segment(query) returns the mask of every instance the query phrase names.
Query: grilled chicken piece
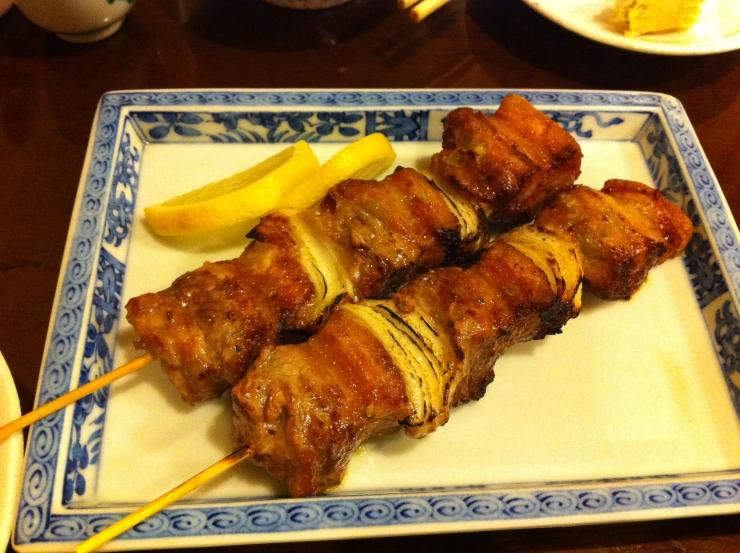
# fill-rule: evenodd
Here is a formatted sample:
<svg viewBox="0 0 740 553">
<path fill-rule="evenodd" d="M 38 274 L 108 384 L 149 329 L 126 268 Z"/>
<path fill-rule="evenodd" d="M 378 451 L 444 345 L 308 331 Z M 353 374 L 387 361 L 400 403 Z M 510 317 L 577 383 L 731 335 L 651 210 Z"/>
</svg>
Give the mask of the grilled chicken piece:
<svg viewBox="0 0 740 553">
<path fill-rule="evenodd" d="M 504 350 L 516 342 L 541 338 L 560 331 L 562 325 L 579 313 L 583 267 L 594 265 L 618 272 L 624 260 L 610 253 L 617 242 L 603 237 L 620 236 L 654 238 L 656 228 L 664 229 L 669 246 L 658 256 L 634 255 L 631 270 L 644 275 L 655 263 L 679 254 L 686 242 L 683 232 L 691 226 L 682 211 L 668 206 L 663 196 L 641 185 L 608 182 L 603 193 L 576 186 L 560 204 L 568 205 L 573 197 L 598 198 L 627 217 L 604 216 L 604 209 L 568 211 L 557 207 L 558 222 L 566 227 L 569 216 L 578 232 L 552 231 L 536 223 L 502 234 L 471 269 L 445 268 L 418 277 L 391 299 L 341 305 L 321 331 L 304 344 L 280 347 L 263 356 L 232 391 L 237 447 L 250 446 L 253 460 L 285 482 L 292 496 L 316 494 L 340 482 L 352 452 L 367 438 L 400 425 L 410 437 L 422 437 L 447 421 L 451 407 L 482 397 L 493 378 L 493 365 Z M 677 238 L 668 238 L 670 229 L 682 229 Z"/>
<path fill-rule="evenodd" d="M 562 194 L 536 217 L 536 225 L 576 241 L 584 256 L 584 276 L 597 296 L 606 300 L 627 299 L 642 285 L 650 269 L 684 250 L 693 232 L 692 224 L 679 208 L 668 201 L 659 191 L 637 182 L 622 180 L 608 180 L 601 192 L 582 186 L 577 186 Z"/>
<path fill-rule="evenodd" d="M 531 220 L 541 207 L 575 182 L 580 173 L 581 151 L 575 140 L 557 124 L 518 95 L 509 95 L 503 101 L 497 112 L 491 117 L 468 108 L 459 108 L 450 113 L 445 120 L 442 151 L 432 157 L 431 169 L 434 174 L 450 181 L 473 196 L 491 220 L 500 223 L 523 222 Z"/>
<path fill-rule="evenodd" d="M 237 260 L 208 264 L 177 279 L 167 291 L 135 297 L 127 304 L 128 319 L 139 336 L 137 345 L 161 359 L 166 372 L 185 400 L 191 404 L 217 396 L 237 382 L 263 349 L 274 347 L 282 330 L 311 328 L 321 323 L 336 303 L 385 296 L 409 281 L 416 273 L 469 259 L 487 240 L 485 216 L 500 220 L 532 218 L 542 201 L 564 185 L 571 185 L 579 172 L 580 150 L 567 133 L 520 98 L 505 101 L 496 120 L 501 130 L 495 141 L 497 163 L 519 167 L 523 151 L 538 163 L 530 176 L 517 173 L 521 190 L 515 195 L 484 195 L 444 179 L 437 185 L 411 169 L 401 169 L 381 182 L 349 180 L 334 187 L 320 204 L 296 216 L 268 215 L 250 235 L 256 239 Z M 553 152 L 554 144 L 566 144 L 575 150 L 565 164 Z M 480 169 L 471 161 L 472 172 Z"/>
</svg>

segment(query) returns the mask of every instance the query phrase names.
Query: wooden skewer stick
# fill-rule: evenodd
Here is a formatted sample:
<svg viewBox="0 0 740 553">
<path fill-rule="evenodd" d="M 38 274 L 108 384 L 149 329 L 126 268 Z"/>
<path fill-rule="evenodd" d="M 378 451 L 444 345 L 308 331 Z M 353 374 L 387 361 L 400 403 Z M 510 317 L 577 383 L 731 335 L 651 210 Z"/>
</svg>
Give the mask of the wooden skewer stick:
<svg viewBox="0 0 740 553">
<path fill-rule="evenodd" d="M 165 494 L 105 529 L 77 546 L 76 553 L 88 553 L 96 549 L 142 521 L 157 513 L 203 484 L 219 475 L 250 456 L 252 452 L 248 447 L 244 446 Z"/>
<path fill-rule="evenodd" d="M 399 8 L 402 9 L 406 9 L 418 3 L 421 0 L 398 0 L 397 3 Z"/>
<path fill-rule="evenodd" d="M 449 2 L 451 0 L 423 0 L 413 8 L 410 13 L 411 19 L 415 22 L 419 22 Z"/>
<path fill-rule="evenodd" d="M 120 378 L 134 372 L 150 363 L 155 359 L 152 354 L 147 353 L 96 379 L 40 407 L 1 427 L 0 428 L 0 443 L 13 434 L 18 431 L 96 391 L 110 384 Z"/>
</svg>

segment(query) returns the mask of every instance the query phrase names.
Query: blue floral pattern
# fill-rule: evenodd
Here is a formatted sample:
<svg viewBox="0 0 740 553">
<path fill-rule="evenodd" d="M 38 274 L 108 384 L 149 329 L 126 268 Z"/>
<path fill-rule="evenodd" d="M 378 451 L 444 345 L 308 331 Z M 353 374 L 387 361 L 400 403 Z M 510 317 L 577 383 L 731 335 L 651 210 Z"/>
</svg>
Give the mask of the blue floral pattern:
<svg viewBox="0 0 740 553">
<path fill-rule="evenodd" d="M 78 387 L 112 370 L 113 356 L 113 345 L 121 303 L 121 298 L 125 266 L 108 251 L 101 249 L 92 312 L 88 326 Z M 96 465 L 99 460 L 108 394 L 108 388 L 104 388 L 75 402 L 72 426 L 72 446 L 69 451 L 62 499 L 63 505 L 71 502 L 75 495 L 82 496 L 87 491 L 86 472 L 91 465 Z"/>
<path fill-rule="evenodd" d="M 208 140 L 219 143 L 276 143 L 283 142 L 290 143 L 302 140 L 313 142 L 324 140 L 344 140 L 356 137 L 365 130 L 359 126 L 364 119 L 363 113 L 342 112 L 218 112 L 212 113 L 196 112 L 138 112 L 134 115 L 143 127 L 145 135 L 151 140 L 163 140 L 175 135 L 180 139 Z"/>
<path fill-rule="evenodd" d="M 370 111 L 366 113 L 366 133 L 367 135 L 379 132 L 387 136 L 390 140 L 397 141 L 407 140 L 412 141 L 423 141 L 428 139 L 429 111 L 395 110 L 397 111 Z"/>
<path fill-rule="evenodd" d="M 141 111 L 134 114 L 148 140 L 155 141 L 167 140 L 259 143 L 295 142 L 302 139 L 311 142 L 324 141 L 342 141 L 379 132 L 384 134 L 392 140 L 418 140 L 437 139 L 441 136 L 429 136 L 429 126 L 430 110 L 393 110 L 391 111 L 303 112 L 168 112 Z M 604 129 L 622 124 L 625 119 L 621 116 L 605 115 L 596 111 L 546 111 L 550 116 L 570 133 L 582 138 L 592 138 L 595 128 Z M 442 120 L 446 112 L 437 109 L 437 118 Z"/>
<path fill-rule="evenodd" d="M 582 138 L 592 138 L 594 130 L 587 128 L 587 120 L 594 121 L 599 128 L 606 128 L 622 124 L 624 119 L 618 116 L 611 116 L 594 111 L 587 111 L 569 112 L 545 110 L 548 115 L 570 133 Z"/>
<path fill-rule="evenodd" d="M 680 206 L 691 219 L 695 230 L 683 255 L 700 306 L 704 307 L 728 291 L 726 282 L 720 270 L 718 261 L 701 221 L 695 202 L 690 194 L 688 184 L 683 176 L 678 159 L 658 116 L 653 114 L 645 125 L 636 139 L 644 154 L 653 181 L 662 192 L 674 203 Z"/>
<path fill-rule="evenodd" d="M 740 418 L 740 388 L 738 384 L 740 380 L 740 321 L 737 310 L 731 301 L 727 299 L 716 313 L 715 320 L 716 325 L 714 333 L 719 355 L 722 361 L 722 367 L 737 413 Z"/>
<path fill-rule="evenodd" d="M 105 237 L 106 242 L 119 246 L 126 237 L 132 224 L 138 184 L 140 155 L 139 149 L 131 145 L 131 133 L 126 133 L 122 138 L 119 150 L 119 157 L 112 180 L 112 189 L 107 212 L 107 225 Z"/>
<path fill-rule="evenodd" d="M 178 135 L 184 137 L 190 137 L 201 136 L 202 132 L 195 127 L 205 120 L 198 114 L 186 112 L 180 113 L 165 112 L 161 113 L 147 112 L 143 112 L 136 115 L 140 122 L 156 124 L 147 131 L 151 139 L 163 139 L 167 137 L 171 130 Z"/>
<path fill-rule="evenodd" d="M 41 377 L 38 404 L 46 403 L 77 385 L 73 362 L 82 347 L 79 384 L 88 381 L 111 369 L 133 213 L 145 142 L 204 141 L 217 142 L 291 142 L 299 139 L 349 141 L 370 132 L 383 132 L 394 140 L 439 140 L 444 112 L 462 104 L 491 109 L 512 91 L 423 91 L 258 92 L 244 91 L 123 92 L 104 95 L 98 114 L 91 154 L 58 296 L 56 313 Z M 634 480 L 589 482 L 576 487 L 566 482 L 529 491 L 476 489 L 412 490 L 380 496 L 328 497 L 303 500 L 266 501 L 166 510 L 152 520 L 129 531 L 122 539 L 162 538 L 211 534 L 230 535 L 292 531 L 308 536 L 316 529 L 379 527 L 465 521 L 522 520 L 531 525 L 555 517 L 642 511 L 670 508 L 689 515 L 712 506 L 740 506 L 740 470 L 721 478 L 716 475 L 663 476 L 648 484 Z M 640 145 L 655 183 L 688 212 L 697 228 L 684 259 L 740 417 L 740 321 L 735 297 L 740 289 L 740 250 L 729 214 L 684 112 L 675 99 L 653 94 L 593 92 L 516 91 L 537 105 L 558 113 L 557 120 L 572 133 L 585 139 L 597 139 L 634 128 L 633 140 Z M 74 509 L 75 500 L 91 495 L 101 451 L 108 390 L 101 390 L 73 407 L 70 433 L 63 432 L 69 411 L 57 413 L 32 426 L 14 540 L 20 546 L 43 543 L 47 547 L 86 538 L 123 516 L 125 509 Z M 61 498 L 53 498 L 57 475 L 64 478 Z M 61 460 L 59 451 L 69 451 Z"/>
</svg>

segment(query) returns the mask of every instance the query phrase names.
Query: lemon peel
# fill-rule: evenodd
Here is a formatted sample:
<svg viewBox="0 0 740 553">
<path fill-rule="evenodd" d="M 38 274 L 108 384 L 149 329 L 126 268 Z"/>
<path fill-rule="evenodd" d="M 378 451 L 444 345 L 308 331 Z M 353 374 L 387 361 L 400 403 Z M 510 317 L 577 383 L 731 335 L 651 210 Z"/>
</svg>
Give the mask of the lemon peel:
<svg viewBox="0 0 740 553">
<path fill-rule="evenodd" d="M 192 191 L 144 209 L 146 220 L 155 233 L 165 236 L 176 236 L 196 233 L 226 227 L 246 220 L 263 216 L 276 209 L 284 195 L 317 171 L 320 163 L 306 141 L 300 141 L 249 169 L 222 180 L 211 183 Z"/>
<path fill-rule="evenodd" d="M 287 193 L 279 203 L 279 209 L 287 213 L 295 213 L 306 209 L 321 200 L 332 186 L 348 179 L 372 179 L 376 177 L 389 167 L 397 157 L 390 142 L 384 134 L 374 133 L 346 146 L 331 158 L 316 171 L 297 186 Z"/>
</svg>

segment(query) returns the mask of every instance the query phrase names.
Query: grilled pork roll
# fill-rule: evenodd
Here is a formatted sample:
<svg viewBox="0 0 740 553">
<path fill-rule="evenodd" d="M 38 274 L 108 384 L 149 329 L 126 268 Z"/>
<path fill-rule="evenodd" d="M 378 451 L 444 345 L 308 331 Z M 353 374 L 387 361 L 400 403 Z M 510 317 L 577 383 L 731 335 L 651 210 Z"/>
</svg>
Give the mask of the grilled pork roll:
<svg viewBox="0 0 740 553">
<path fill-rule="evenodd" d="M 492 221 L 500 223 L 523 222 L 531 220 L 532 215 L 559 193 L 572 185 L 580 173 L 582 153 L 576 142 L 553 121 L 520 96 L 511 94 L 505 98 L 497 112 L 491 117 L 468 108 L 458 108 L 446 117 L 443 138 L 443 150 L 432 157 L 431 167 L 433 174 L 446 179 L 471 195 Z"/>
<path fill-rule="evenodd" d="M 667 225 L 680 230 L 673 246 L 656 259 L 647 255 L 633 256 L 632 271 L 645 273 L 654 263 L 679 254 L 689 232 L 688 218 L 678 209 L 667 209 L 660 193 L 647 193 L 648 188 L 631 182 L 629 194 L 619 194 L 611 180 L 602 193 L 577 187 L 567 193 L 565 204 L 581 194 L 593 195 L 633 217 L 616 218 L 604 217 L 604 209 L 572 212 L 577 233 L 548 230 L 536 223 L 502 234 L 470 269 L 444 268 L 420 276 L 390 299 L 341 305 L 323 328 L 305 344 L 282 346 L 263 356 L 232 391 L 237 447 L 249 446 L 254 461 L 285 482 L 291 495 L 300 496 L 319 493 L 340 482 L 352 452 L 367 438 L 400 426 L 411 437 L 421 438 L 447 421 L 452 407 L 482 397 L 493 378 L 493 365 L 504 350 L 515 343 L 552 335 L 579 312 L 583 267 L 596 263 L 619 266 L 624 261 L 610 252 L 617 242 L 604 240 L 605 236 L 622 236 L 629 242 L 637 235 L 652 239 L 656 226 Z"/>
<path fill-rule="evenodd" d="M 388 295 L 422 271 L 470 259 L 488 239 L 486 215 L 498 220 L 509 220 L 507 200 L 517 201 L 516 214 L 531 219 L 540 203 L 531 201 L 529 211 L 522 201 L 524 191 L 516 199 L 489 194 L 478 197 L 443 177 L 437 185 L 412 169 L 401 169 L 381 182 L 349 180 L 334 187 L 319 205 L 291 218 L 278 213 L 265 217 L 250 236 L 256 239 L 238 259 L 208 264 L 177 279 L 167 290 L 134 298 L 127 304 L 127 317 L 140 338 L 136 344 L 160 359 L 171 380 L 184 399 L 191 404 L 218 396 L 238 381 L 263 349 L 275 346 L 283 329 L 309 329 L 322 323 L 334 304 Z M 551 155 L 549 161 L 537 153 L 540 170 L 516 175 L 527 196 L 548 197 L 565 182 L 572 185 L 578 173 L 580 152 L 566 169 Z M 523 125 L 534 130 L 544 126 L 543 118 L 551 124 L 546 133 L 527 135 L 527 148 L 534 154 L 538 140 L 542 140 L 541 151 L 549 150 L 549 143 L 567 144 L 570 150 L 579 151 L 576 141 L 557 125 L 519 98 L 517 116 L 533 120 Z M 489 155 L 501 165 L 516 164 L 522 158 L 523 138 L 512 131 L 505 138 L 497 137 Z M 487 181 L 492 190 L 507 186 L 498 173 L 491 173 Z M 507 148 L 498 147 L 509 139 Z"/>
</svg>

